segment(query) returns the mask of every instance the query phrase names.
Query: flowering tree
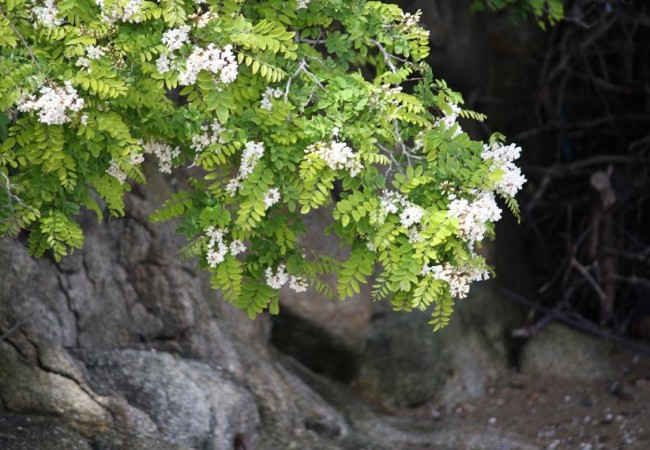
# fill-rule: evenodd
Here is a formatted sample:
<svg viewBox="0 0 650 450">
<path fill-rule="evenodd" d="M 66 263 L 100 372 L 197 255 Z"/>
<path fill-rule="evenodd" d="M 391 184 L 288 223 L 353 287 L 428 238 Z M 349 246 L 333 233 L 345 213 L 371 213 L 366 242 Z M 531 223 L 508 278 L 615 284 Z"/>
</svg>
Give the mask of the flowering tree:
<svg viewBox="0 0 650 450">
<path fill-rule="evenodd" d="M 141 165 L 146 158 L 156 161 L 161 172 L 170 173 L 176 168 L 195 167 L 188 188 L 175 193 L 152 217 L 153 222 L 178 218 L 189 243 L 182 254 L 199 257 L 200 265 L 211 272 L 214 287 L 222 290 L 224 297 L 252 317 L 266 309 L 277 314 L 280 289 L 285 285 L 298 292 L 311 288 L 347 299 L 374 273 L 373 298 L 389 298 L 396 310 L 431 309 L 434 330 L 447 324 L 456 298 L 466 297 L 471 282 L 488 278 L 489 268 L 476 250 L 502 214 L 495 197 L 499 195 L 516 214 L 515 195 L 525 180 L 515 163 L 521 149 L 494 134 L 487 144 L 470 138 L 460 127 L 458 118 L 483 119 L 482 115 L 462 108 L 462 97 L 436 78 L 424 60 L 428 53 L 428 32 L 418 24 L 419 14 L 406 14 L 395 5 L 363 0 L 159 0 L 7 0 L 0 4 L 0 205 L 0 233 L 12 235 L 27 229 L 29 250 L 38 257 L 50 249 L 56 261 L 83 243 L 83 232 L 75 219 L 82 207 L 117 216 L 124 214 L 123 196 L 132 183 L 144 183 Z M 323 207 L 332 207 L 334 224 L 331 228 L 351 249 L 349 259 L 341 262 L 301 246 L 304 215 Z M 332 271 L 338 275 L 337 293 L 319 277 Z"/>
</svg>

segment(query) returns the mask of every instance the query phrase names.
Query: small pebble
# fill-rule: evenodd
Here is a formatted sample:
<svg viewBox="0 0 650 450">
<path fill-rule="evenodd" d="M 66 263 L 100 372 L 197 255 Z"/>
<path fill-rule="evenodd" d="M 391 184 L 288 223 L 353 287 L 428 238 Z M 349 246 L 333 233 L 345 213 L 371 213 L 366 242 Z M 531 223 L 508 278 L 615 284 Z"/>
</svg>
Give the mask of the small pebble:
<svg viewBox="0 0 650 450">
<path fill-rule="evenodd" d="M 496 418 L 494 417 L 490 417 L 488 421 L 488 424 L 491 425 L 495 425 L 496 423 Z"/>
</svg>

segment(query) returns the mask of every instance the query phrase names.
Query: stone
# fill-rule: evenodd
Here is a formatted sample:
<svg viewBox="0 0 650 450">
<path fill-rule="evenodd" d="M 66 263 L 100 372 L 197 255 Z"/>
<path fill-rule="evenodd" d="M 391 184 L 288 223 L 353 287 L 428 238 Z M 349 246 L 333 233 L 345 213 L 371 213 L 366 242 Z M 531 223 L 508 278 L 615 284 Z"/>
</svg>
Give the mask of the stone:
<svg viewBox="0 0 650 450">
<path fill-rule="evenodd" d="M 0 413 L 0 448 L 10 450 L 33 450 L 54 449 L 77 450 L 93 450 L 84 437 L 55 420 L 39 417 L 19 416 Z"/>
<path fill-rule="evenodd" d="M 258 424 L 259 418 L 254 400 L 248 391 L 217 366 L 180 358 L 174 358 L 171 354 L 151 351 L 115 350 L 103 352 L 85 352 L 79 354 L 90 374 L 91 384 L 96 391 L 109 395 L 123 397 L 133 406 L 147 414 L 156 425 L 160 434 L 172 443 L 210 450 L 231 450 L 236 436 L 240 434 L 251 434 Z"/>
<path fill-rule="evenodd" d="M 608 380 L 616 377 L 617 371 L 612 359 L 613 346 L 608 342 L 588 335 L 558 323 L 551 323 L 526 343 L 521 355 L 520 368 L 523 373 L 534 375 L 550 375 L 565 378 L 590 382 Z"/>
</svg>

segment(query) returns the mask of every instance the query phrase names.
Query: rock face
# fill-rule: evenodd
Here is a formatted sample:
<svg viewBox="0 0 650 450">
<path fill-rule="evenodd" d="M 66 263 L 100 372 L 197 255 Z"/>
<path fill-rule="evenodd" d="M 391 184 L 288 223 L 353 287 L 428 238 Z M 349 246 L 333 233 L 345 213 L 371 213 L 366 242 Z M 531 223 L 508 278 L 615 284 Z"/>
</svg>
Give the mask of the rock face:
<svg viewBox="0 0 650 450">
<path fill-rule="evenodd" d="M 616 377 L 617 371 L 611 360 L 612 344 L 571 329 L 561 324 L 550 324 L 528 342 L 524 348 L 521 358 L 521 369 L 522 373 L 551 375 L 564 378 L 587 381 L 603 381 Z"/>
<path fill-rule="evenodd" d="M 88 235 L 83 249 L 57 264 L 48 259 L 32 260 L 19 240 L 0 239 L 0 258 L 8 263 L 0 283 L 0 419 L 0 449 L 68 448 L 73 449 L 201 449 L 212 450 L 361 449 L 427 448 L 433 443 L 440 449 L 463 448 L 463 442 L 493 442 L 507 438 L 455 428 L 436 430 L 433 422 L 426 432 L 378 415 L 352 393 L 352 388 L 367 398 L 389 405 L 415 405 L 438 398 L 443 390 L 476 394 L 493 372 L 505 367 L 504 350 L 498 340 L 502 329 L 488 327 L 478 309 L 485 307 L 476 299 L 476 313 L 462 312 L 448 335 L 432 334 L 424 318 L 384 312 L 385 304 L 347 306 L 345 320 L 321 312 L 339 305 L 299 305 L 297 299 L 286 301 L 289 320 L 269 323 L 268 318 L 252 321 L 226 303 L 209 286 L 209 279 L 176 256 L 182 241 L 173 231 L 173 224 L 151 226 L 145 221 L 155 201 L 136 192 L 127 197 L 127 218 L 100 225 L 90 218 L 84 225 Z M 312 344 L 300 346 L 293 356 L 303 360 L 311 348 L 321 349 L 312 361 L 320 375 L 276 350 L 272 342 L 283 336 L 298 341 L 309 334 Z M 515 437 L 508 437 L 514 448 L 529 448 Z M 484 334 L 495 337 L 490 345 L 479 339 Z M 450 351 L 458 345 L 466 352 Z M 345 362 L 336 366 L 341 354 Z"/>
</svg>

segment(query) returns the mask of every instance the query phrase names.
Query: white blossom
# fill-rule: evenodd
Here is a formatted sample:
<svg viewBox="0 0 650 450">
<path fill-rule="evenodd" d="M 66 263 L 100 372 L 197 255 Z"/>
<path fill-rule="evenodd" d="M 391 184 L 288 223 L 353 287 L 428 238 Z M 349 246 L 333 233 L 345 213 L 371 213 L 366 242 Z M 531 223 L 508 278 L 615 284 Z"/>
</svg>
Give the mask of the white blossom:
<svg viewBox="0 0 650 450">
<path fill-rule="evenodd" d="M 156 61 L 156 65 L 157 69 L 160 74 L 164 74 L 172 70 L 172 63 L 175 58 L 174 55 L 169 56 L 163 53 L 158 58 Z"/>
<path fill-rule="evenodd" d="M 492 161 L 491 171 L 498 170 L 503 172 L 501 179 L 495 183 L 495 191 L 505 196 L 514 197 L 526 181 L 525 177 L 522 173 L 520 168 L 514 164 L 514 160 L 518 159 L 521 153 L 521 148 L 513 144 L 506 146 L 497 145 L 492 146 L 484 145 L 484 149 L 480 156 L 485 160 Z"/>
<path fill-rule="evenodd" d="M 380 199 L 380 206 L 384 214 L 396 214 L 399 210 L 407 201 L 405 197 L 401 194 L 397 192 L 393 191 L 384 190 Z"/>
<path fill-rule="evenodd" d="M 179 28 L 170 29 L 163 33 L 162 39 L 162 43 L 166 45 L 169 50 L 172 51 L 180 49 L 189 39 L 189 32 L 191 31 L 191 27 L 187 25 L 184 25 Z"/>
<path fill-rule="evenodd" d="M 36 22 L 34 26 L 40 25 L 46 28 L 52 28 L 59 26 L 63 23 L 62 19 L 57 18 L 59 11 L 56 5 L 54 0 L 46 0 L 43 2 L 43 6 L 36 6 L 32 8 L 32 12 L 34 16 Z"/>
<path fill-rule="evenodd" d="M 43 123 L 50 125 L 60 125 L 70 121 L 70 113 L 80 111 L 84 105 L 84 100 L 78 96 L 77 90 L 73 87 L 70 81 L 65 81 L 64 87 L 56 86 L 43 86 L 40 90 L 40 97 L 37 99 L 32 95 L 22 98 L 16 108 L 21 112 L 38 111 L 38 120 Z"/>
<path fill-rule="evenodd" d="M 306 152 L 315 155 L 324 161 L 331 170 L 340 170 L 347 169 L 352 177 L 356 176 L 363 168 L 362 164 L 358 161 L 354 152 L 348 145 L 342 142 L 334 141 L 328 144 L 323 142 L 311 145 L 306 150 Z"/>
<path fill-rule="evenodd" d="M 294 292 L 301 293 L 307 291 L 309 285 L 306 279 L 303 277 L 295 275 L 289 275 L 289 286 Z"/>
<path fill-rule="evenodd" d="M 251 174 L 264 153 L 265 149 L 263 143 L 259 142 L 251 142 L 246 142 L 245 148 L 242 154 L 238 178 L 240 180 L 246 179 Z"/>
<path fill-rule="evenodd" d="M 246 247 L 244 243 L 240 240 L 233 240 L 230 244 L 229 248 L 232 255 L 235 256 L 246 251 Z"/>
<path fill-rule="evenodd" d="M 130 158 L 131 164 L 136 165 L 141 164 L 143 161 L 144 163 L 144 155 L 141 153 L 132 153 L 130 156 Z"/>
<path fill-rule="evenodd" d="M 279 202 L 280 198 L 280 192 L 278 188 L 271 188 L 264 196 L 264 202 L 267 209 Z"/>
<path fill-rule="evenodd" d="M 219 76 L 219 81 L 226 84 L 234 81 L 237 77 L 238 65 L 230 44 L 225 46 L 222 50 L 215 48 L 214 44 L 210 43 L 206 49 L 195 46 L 185 62 L 185 70 L 180 72 L 179 77 L 179 83 L 183 85 L 189 85 L 195 83 L 200 72 L 205 70 Z"/>
<path fill-rule="evenodd" d="M 443 281 L 449 284 L 452 297 L 464 298 L 468 295 L 471 283 L 475 281 L 487 280 L 490 274 L 485 270 L 475 267 L 467 265 L 460 267 L 453 266 L 448 263 L 443 263 L 442 265 L 428 266 L 425 264 L 422 270 L 422 277 L 431 274 L 433 278 Z"/>
<path fill-rule="evenodd" d="M 449 209 L 448 216 L 456 218 L 459 224 L 459 235 L 463 238 L 467 239 L 471 245 L 482 240 L 487 230 L 487 222 L 497 222 L 501 216 L 501 210 L 496 203 L 493 192 L 484 191 L 480 191 L 472 202 L 462 198 L 453 198 L 449 205 Z"/>
<path fill-rule="evenodd" d="M 218 17 L 215 13 L 214 15 L 209 11 L 208 11 L 203 14 L 197 15 L 199 14 L 193 14 L 188 17 L 194 22 L 194 23 L 196 27 L 200 29 L 205 27 L 211 19 Z"/>
<path fill-rule="evenodd" d="M 224 143 L 225 141 L 221 134 L 225 130 L 216 118 L 210 125 L 205 125 L 201 126 L 201 130 L 203 133 L 192 137 L 190 146 L 195 152 L 199 153 L 211 145 L 219 143 Z"/>
<path fill-rule="evenodd" d="M 310 0 L 297 0 L 297 9 L 306 9 L 308 6 L 310 2 Z"/>
<path fill-rule="evenodd" d="M 413 227 L 409 229 L 407 234 L 409 242 L 413 244 L 414 243 L 422 242 L 423 238 L 419 231 L 416 227 Z"/>
<path fill-rule="evenodd" d="M 426 211 L 421 207 L 412 203 L 408 203 L 404 209 L 399 216 L 402 226 L 406 228 L 410 228 L 411 226 L 420 222 Z"/>
<path fill-rule="evenodd" d="M 240 179 L 234 178 L 227 183 L 226 187 L 226 191 L 230 196 L 234 196 L 239 188 L 241 188 L 241 184 L 239 180 Z"/>
<path fill-rule="evenodd" d="M 278 266 L 275 273 L 271 267 L 267 267 L 264 272 L 266 280 L 267 285 L 274 289 L 281 289 L 284 284 L 286 284 L 289 279 L 289 276 L 286 272 L 286 267 L 284 263 Z"/>
<path fill-rule="evenodd" d="M 144 0 L 116 0 L 106 5 L 105 0 L 95 0 L 95 3 L 99 6 L 102 13 L 102 20 L 108 23 L 112 23 L 119 20 L 120 21 L 132 23 L 138 23 L 144 21 L 144 15 L 142 11 Z"/>
<path fill-rule="evenodd" d="M 171 173 L 173 159 L 178 157 L 180 154 L 180 147 L 174 147 L 162 141 L 150 141 L 142 145 L 144 152 L 148 154 L 154 154 L 158 159 L 159 170 L 163 173 Z"/>
<path fill-rule="evenodd" d="M 127 176 L 126 172 L 122 169 L 117 161 L 112 159 L 109 164 L 109 166 L 105 172 L 116 178 L 120 183 L 120 184 L 124 184 Z"/>
<path fill-rule="evenodd" d="M 279 89 L 275 89 L 268 86 L 262 96 L 261 107 L 262 109 L 271 110 L 273 106 L 271 99 L 274 98 L 280 98 L 284 93 Z"/>
<path fill-rule="evenodd" d="M 84 126 L 88 125 L 87 124 L 88 119 L 88 115 L 86 114 L 82 114 L 80 117 L 80 124 Z"/>
<path fill-rule="evenodd" d="M 207 246 L 206 261 L 210 267 L 215 268 L 222 262 L 224 261 L 229 249 L 224 240 L 224 235 L 227 231 L 227 229 L 218 229 L 213 226 L 210 226 L 205 229 L 205 233 L 209 240 Z M 231 249 L 231 253 L 235 254 Z"/>
</svg>

